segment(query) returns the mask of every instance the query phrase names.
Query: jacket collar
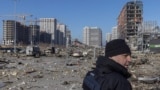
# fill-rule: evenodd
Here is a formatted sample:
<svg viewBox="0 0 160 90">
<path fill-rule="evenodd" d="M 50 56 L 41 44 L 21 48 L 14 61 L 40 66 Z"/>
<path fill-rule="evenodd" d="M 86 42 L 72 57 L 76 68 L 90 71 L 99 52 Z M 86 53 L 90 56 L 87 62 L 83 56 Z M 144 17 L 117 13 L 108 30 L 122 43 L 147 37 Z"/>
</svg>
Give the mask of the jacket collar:
<svg viewBox="0 0 160 90">
<path fill-rule="evenodd" d="M 99 72 L 103 74 L 108 73 L 115 72 L 119 73 L 124 76 L 124 77 L 129 78 L 131 75 L 125 67 L 116 62 L 111 59 L 101 56 L 99 57 L 98 58 L 96 62 L 96 68 L 98 71 Z"/>
</svg>

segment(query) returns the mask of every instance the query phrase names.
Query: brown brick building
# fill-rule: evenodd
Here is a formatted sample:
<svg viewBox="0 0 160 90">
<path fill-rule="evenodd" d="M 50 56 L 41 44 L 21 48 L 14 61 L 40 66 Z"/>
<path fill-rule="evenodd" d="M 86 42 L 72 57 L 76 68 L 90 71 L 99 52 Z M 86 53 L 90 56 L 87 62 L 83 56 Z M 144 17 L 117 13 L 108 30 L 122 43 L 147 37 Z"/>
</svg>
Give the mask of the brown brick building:
<svg viewBox="0 0 160 90">
<path fill-rule="evenodd" d="M 134 0 L 136 1 L 131 1 L 126 3 L 123 7 L 118 17 L 118 28 L 119 38 L 128 39 L 130 38 L 128 37 L 133 37 L 137 35 L 138 25 L 142 23 L 143 19 L 143 5 L 142 1 L 138 0 Z"/>
</svg>

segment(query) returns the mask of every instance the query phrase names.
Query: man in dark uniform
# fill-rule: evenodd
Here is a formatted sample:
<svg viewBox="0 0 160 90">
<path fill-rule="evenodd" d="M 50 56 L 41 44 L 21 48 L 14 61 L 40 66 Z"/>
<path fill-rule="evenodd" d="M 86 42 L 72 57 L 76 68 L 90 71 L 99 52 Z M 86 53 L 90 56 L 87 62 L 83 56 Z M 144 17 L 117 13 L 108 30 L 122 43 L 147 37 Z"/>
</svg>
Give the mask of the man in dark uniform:
<svg viewBox="0 0 160 90">
<path fill-rule="evenodd" d="M 128 72 L 127 68 L 131 59 L 131 52 L 129 47 L 126 43 L 125 40 L 121 39 L 116 39 L 111 41 L 106 44 L 105 53 L 105 57 L 101 56 L 99 57 L 98 58 L 96 62 L 96 68 L 93 70 L 88 72 L 85 77 L 83 81 L 83 86 L 82 84 L 83 90 L 132 90 L 132 88 L 130 83 L 127 79 L 132 75 Z"/>
</svg>

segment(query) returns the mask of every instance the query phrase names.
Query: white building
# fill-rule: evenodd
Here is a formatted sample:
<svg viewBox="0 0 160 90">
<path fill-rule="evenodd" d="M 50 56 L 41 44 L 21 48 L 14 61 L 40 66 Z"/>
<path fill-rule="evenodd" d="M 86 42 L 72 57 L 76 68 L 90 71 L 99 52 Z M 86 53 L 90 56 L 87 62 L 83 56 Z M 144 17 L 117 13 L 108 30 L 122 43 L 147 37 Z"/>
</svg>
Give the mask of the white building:
<svg viewBox="0 0 160 90">
<path fill-rule="evenodd" d="M 67 28 L 66 35 L 66 40 L 67 38 L 66 43 L 69 45 L 71 45 L 71 37 L 72 39 L 71 35 L 71 31 L 68 29 Z"/>
<path fill-rule="evenodd" d="M 56 37 L 55 39 L 56 35 L 55 32 L 56 34 L 56 30 L 57 20 L 54 18 L 40 18 L 40 32 L 44 32 L 52 34 L 51 35 L 51 44 L 53 45 L 56 40 Z"/>
<path fill-rule="evenodd" d="M 111 41 L 112 35 L 111 33 L 106 33 L 106 42 L 107 42 Z"/>
<path fill-rule="evenodd" d="M 117 26 L 112 28 L 112 33 L 111 40 L 119 38 L 118 37 L 118 35 Z"/>
<path fill-rule="evenodd" d="M 84 26 L 83 33 L 83 43 L 87 45 L 97 47 L 101 47 L 102 45 L 102 30 L 100 28 L 96 27 L 90 27 L 86 26 L 85 28 Z"/>
<path fill-rule="evenodd" d="M 56 41 L 57 45 L 66 45 L 66 25 L 62 24 L 59 24 L 58 22 L 57 27 L 57 37 L 58 39 Z"/>
</svg>

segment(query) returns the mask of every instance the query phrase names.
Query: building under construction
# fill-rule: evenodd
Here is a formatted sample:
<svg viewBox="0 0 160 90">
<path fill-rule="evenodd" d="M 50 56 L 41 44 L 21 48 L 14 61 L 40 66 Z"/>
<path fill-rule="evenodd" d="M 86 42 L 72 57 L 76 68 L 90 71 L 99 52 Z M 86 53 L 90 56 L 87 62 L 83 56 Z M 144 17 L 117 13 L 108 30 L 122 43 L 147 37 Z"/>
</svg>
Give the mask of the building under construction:
<svg viewBox="0 0 160 90">
<path fill-rule="evenodd" d="M 19 24 L 21 23 L 13 20 L 3 20 L 3 44 L 6 45 L 14 45 L 15 39 L 16 41 L 16 43 L 22 42 L 23 40 L 22 36 L 23 36 L 24 33 L 22 32 L 23 28 L 23 25 Z"/>
<path fill-rule="evenodd" d="M 142 1 L 138 0 L 131 1 L 126 3 L 122 9 L 118 18 L 118 28 L 117 30 L 119 35 L 118 38 L 120 38 L 125 39 L 128 43 L 132 50 L 136 50 L 144 52 L 148 52 L 152 50 L 154 52 L 156 51 L 160 52 L 160 47 L 157 47 L 157 45 L 160 45 L 160 40 L 159 43 L 157 42 L 160 36 L 160 29 L 156 22 L 157 21 L 148 21 L 144 22 L 143 19 L 143 5 Z M 155 46 L 155 43 L 156 45 L 156 50 L 154 46 Z M 156 40 L 156 44 L 155 41 L 155 39 Z"/>
<path fill-rule="evenodd" d="M 3 45 L 13 46 L 15 43 L 14 43 L 16 40 L 16 44 L 21 45 L 26 45 L 31 43 L 31 41 L 34 43 L 39 41 L 39 26 L 37 25 L 32 25 L 28 26 L 24 25 L 20 22 L 13 20 L 3 20 Z"/>
<path fill-rule="evenodd" d="M 142 14 L 143 16 L 143 5 L 142 1 L 138 0 L 134 0 L 134 1 L 127 2 L 122 9 L 118 18 L 118 30 L 119 36 L 117 37 L 125 39 L 129 39 L 129 38 L 137 35 L 138 25 L 142 23 L 143 19 Z"/>
<path fill-rule="evenodd" d="M 160 36 L 160 30 L 159 26 L 158 26 L 156 21 L 147 21 L 145 22 L 144 22 L 138 26 L 137 38 L 137 42 L 135 43 L 137 43 L 136 47 L 137 45 L 137 50 L 145 52 L 147 51 L 151 51 L 149 50 L 153 48 L 151 47 L 149 46 L 152 46 L 154 42 L 153 43 L 151 42 L 157 40 L 156 43 L 158 46 L 160 44 L 160 40 L 158 40 Z M 159 48 L 160 51 L 160 48 L 159 47 L 155 47 L 157 48 L 156 52 Z"/>
</svg>

